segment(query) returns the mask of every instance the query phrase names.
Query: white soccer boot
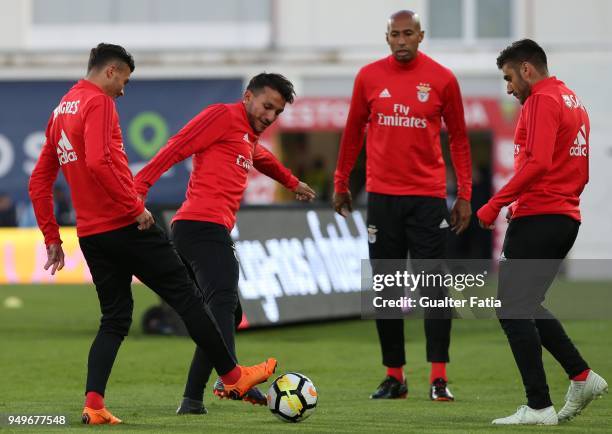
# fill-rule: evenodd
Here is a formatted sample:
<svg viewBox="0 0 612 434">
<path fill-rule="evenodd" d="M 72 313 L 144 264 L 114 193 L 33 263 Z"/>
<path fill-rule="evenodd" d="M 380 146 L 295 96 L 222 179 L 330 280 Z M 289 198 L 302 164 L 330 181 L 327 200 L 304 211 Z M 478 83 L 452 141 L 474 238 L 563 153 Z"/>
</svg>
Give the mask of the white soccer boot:
<svg viewBox="0 0 612 434">
<path fill-rule="evenodd" d="M 538 410 L 533 409 L 526 405 L 522 405 L 518 409 L 516 413 L 510 416 L 493 420 L 491 424 L 500 425 L 557 425 L 558 421 L 557 414 L 553 406 Z"/>
<path fill-rule="evenodd" d="M 601 397 L 603 394 L 608 392 L 608 383 L 599 375 L 591 370 L 588 375 L 586 381 L 576 381 L 572 380 L 565 398 L 565 404 L 558 414 L 559 421 L 564 422 L 568 421 L 581 413 L 581 412 L 593 399 Z"/>
</svg>

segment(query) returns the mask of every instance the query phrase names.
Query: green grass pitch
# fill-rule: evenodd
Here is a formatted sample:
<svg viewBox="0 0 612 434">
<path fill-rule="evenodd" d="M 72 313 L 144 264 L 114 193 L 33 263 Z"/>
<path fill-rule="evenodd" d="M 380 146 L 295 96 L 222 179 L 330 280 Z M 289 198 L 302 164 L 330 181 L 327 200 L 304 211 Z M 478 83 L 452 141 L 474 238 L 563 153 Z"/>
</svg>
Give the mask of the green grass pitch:
<svg viewBox="0 0 612 434">
<path fill-rule="evenodd" d="M 106 395 L 107 407 L 126 422 L 120 426 L 88 427 L 80 423 L 87 354 L 99 320 L 98 303 L 93 286 L 16 286 L 0 285 L 0 302 L 11 296 L 19 296 L 24 302 L 22 309 L 10 309 L 0 306 L 0 414 L 35 414 L 68 415 L 71 425 L 67 428 L 16 428 L 0 427 L 1 431 L 21 433 L 46 431 L 167 432 L 187 433 L 298 432 L 372 433 L 383 432 L 562 432 L 567 433 L 612 432 L 612 396 L 593 402 L 582 416 L 567 424 L 556 427 L 524 427 L 500 428 L 489 425 L 493 418 L 509 415 L 524 401 L 523 389 L 506 340 L 497 322 L 490 320 L 459 320 L 454 322 L 449 369 L 450 385 L 457 399 L 455 403 L 433 403 L 428 400 L 428 367 L 425 362 L 422 320 L 406 321 L 407 373 L 410 391 L 408 399 L 388 402 L 372 402 L 367 397 L 383 377 L 374 323 L 360 320 L 252 331 L 238 334 L 237 346 L 241 363 L 255 363 L 267 356 L 276 356 L 280 364 L 278 372 L 297 371 L 311 377 L 319 391 L 319 405 L 313 416 L 302 423 L 291 425 L 278 421 L 267 409 L 240 402 L 216 401 L 208 389 L 205 398 L 209 415 L 177 417 L 174 413 L 181 396 L 194 345 L 186 338 L 148 337 L 141 334 L 139 321 L 143 310 L 157 301 L 153 293 L 140 286 L 134 287 L 135 311 L 131 335 L 125 341 L 119 353 Z M 611 320 L 601 321 L 565 321 L 566 329 L 588 361 L 603 376 L 612 381 Z M 568 381 L 558 364 L 546 353 L 545 364 L 556 410 L 561 408 Z"/>
</svg>

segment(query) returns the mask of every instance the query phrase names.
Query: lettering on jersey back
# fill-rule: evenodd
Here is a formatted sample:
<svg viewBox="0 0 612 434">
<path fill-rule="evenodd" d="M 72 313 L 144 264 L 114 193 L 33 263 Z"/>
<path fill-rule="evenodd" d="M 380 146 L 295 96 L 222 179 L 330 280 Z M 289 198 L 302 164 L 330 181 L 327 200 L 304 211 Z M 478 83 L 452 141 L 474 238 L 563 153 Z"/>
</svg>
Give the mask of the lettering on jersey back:
<svg viewBox="0 0 612 434">
<path fill-rule="evenodd" d="M 585 108 L 577 96 L 570 94 L 562 94 L 562 97 L 565 104 L 568 108 L 572 109 L 581 108 L 584 110 L 586 110 Z"/>
<path fill-rule="evenodd" d="M 54 119 L 61 114 L 69 114 L 74 115 L 78 113 L 79 106 L 80 100 L 75 101 L 64 101 L 59 104 L 53 111 L 54 115 Z"/>
</svg>

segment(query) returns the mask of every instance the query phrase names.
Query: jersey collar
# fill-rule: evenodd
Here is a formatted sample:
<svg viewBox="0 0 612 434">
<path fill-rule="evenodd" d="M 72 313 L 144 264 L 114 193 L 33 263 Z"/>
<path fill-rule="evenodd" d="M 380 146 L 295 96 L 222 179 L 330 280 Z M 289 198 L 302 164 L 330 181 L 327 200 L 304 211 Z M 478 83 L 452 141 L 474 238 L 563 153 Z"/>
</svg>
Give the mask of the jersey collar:
<svg viewBox="0 0 612 434">
<path fill-rule="evenodd" d="M 86 79 L 81 79 L 75 84 L 80 87 L 85 87 L 91 90 L 94 90 L 104 94 L 104 91 L 97 85 L 90 81 Z"/>
<path fill-rule="evenodd" d="M 417 51 L 417 54 L 414 59 L 408 62 L 401 62 L 397 61 L 393 55 L 387 56 L 388 63 L 394 70 L 405 71 L 409 71 L 413 70 L 420 64 L 422 59 L 422 55 L 420 51 Z"/>
<path fill-rule="evenodd" d="M 556 77 L 557 76 L 551 76 L 546 78 L 539 81 L 532 86 L 531 91 L 532 94 L 538 92 L 543 89 L 551 85 L 552 85 L 556 84 L 560 82 Z"/>
</svg>

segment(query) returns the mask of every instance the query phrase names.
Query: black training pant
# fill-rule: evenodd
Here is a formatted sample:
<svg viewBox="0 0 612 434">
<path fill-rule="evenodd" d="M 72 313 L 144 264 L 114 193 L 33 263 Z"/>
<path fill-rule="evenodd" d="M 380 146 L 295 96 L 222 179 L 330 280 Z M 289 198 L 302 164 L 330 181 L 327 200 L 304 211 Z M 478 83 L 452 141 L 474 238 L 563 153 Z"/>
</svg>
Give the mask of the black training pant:
<svg viewBox="0 0 612 434">
<path fill-rule="evenodd" d="M 127 336 L 132 319 L 133 302 L 131 290 L 131 282 L 133 275 L 154 291 L 180 315 L 190 335 L 199 348 L 203 348 L 214 362 L 215 369 L 221 374 L 229 372 L 236 364 L 223 339 L 216 323 L 199 290 L 190 278 L 186 269 L 164 232 L 155 225 L 148 230 L 140 231 L 135 224 L 118 229 L 80 238 L 79 242 L 93 278 L 100 304 L 102 314 L 100 328 L 89 352 L 86 392 L 95 391 L 103 395 L 117 353 L 123 338 Z"/>
<path fill-rule="evenodd" d="M 238 295 L 239 267 L 235 252 L 234 244 L 226 227 L 215 223 L 198 221 L 179 220 L 173 223 L 172 234 L 176 248 L 197 284 L 218 325 L 232 355 L 236 358 L 235 345 L 235 329 L 242 316 Z M 208 381 L 213 368 L 212 361 L 209 354 L 197 346 L 192 360 L 185 389 L 184 396 L 196 400 L 202 401 L 205 386 Z"/>
<path fill-rule="evenodd" d="M 367 220 L 369 235 L 369 254 L 374 274 L 388 272 L 388 270 L 380 270 L 379 266 L 385 267 L 385 263 L 376 261 L 383 259 L 406 259 L 409 253 L 414 270 L 419 269 L 418 259 L 441 259 L 445 257 L 449 223 L 449 214 L 445 199 L 419 196 L 394 196 L 375 193 L 368 193 Z M 450 309 L 438 309 L 432 308 L 425 311 L 424 330 L 425 328 L 427 361 L 432 362 L 448 362 L 452 313 Z M 383 366 L 396 367 L 405 365 L 404 330 L 404 321 L 400 319 L 377 319 L 376 324 L 381 346 Z M 445 288 L 428 288 L 430 298 L 442 298 L 446 293 Z"/>
<path fill-rule="evenodd" d="M 578 233 L 580 223 L 565 215 L 536 215 L 513 219 L 508 226 L 503 247 L 504 260 L 500 261 L 500 271 L 498 297 L 504 307 L 497 310 L 501 325 L 507 337 L 522 377 L 529 406 L 535 409 L 542 409 L 552 405 L 542 360 L 542 346 L 547 349 L 562 366 L 570 378 L 589 368 L 557 319 L 541 305 L 561 263 L 573 245 Z"/>
</svg>

